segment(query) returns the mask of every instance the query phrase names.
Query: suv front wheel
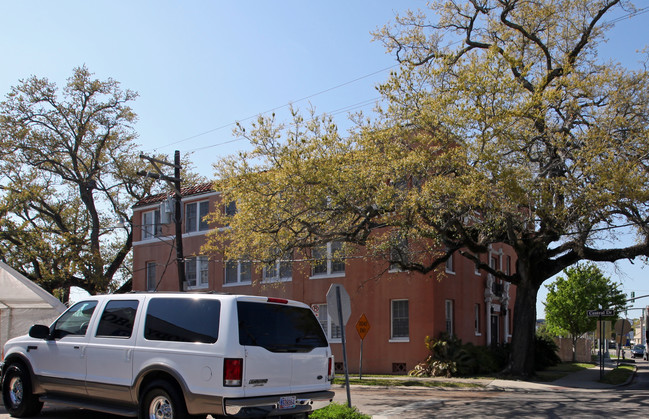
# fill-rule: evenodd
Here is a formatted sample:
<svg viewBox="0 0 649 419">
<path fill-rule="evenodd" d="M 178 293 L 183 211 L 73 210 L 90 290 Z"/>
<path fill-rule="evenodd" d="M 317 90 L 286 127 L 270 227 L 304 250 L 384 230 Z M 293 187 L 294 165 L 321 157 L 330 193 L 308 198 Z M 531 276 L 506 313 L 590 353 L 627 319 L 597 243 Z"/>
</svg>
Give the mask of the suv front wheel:
<svg viewBox="0 0 649 419">
<path fill-rule="evenodd" d="M 29 374 L 25 367 L 20 364 L 12 364 L 6 370 L 2 382 L 2 396 L 4 405 L 8 413 L 13 417 L 20 418 L 38 415 L 43 406 L 43 402 L 39 401 L 38 397 L 33 394 Z"/>
</svg>

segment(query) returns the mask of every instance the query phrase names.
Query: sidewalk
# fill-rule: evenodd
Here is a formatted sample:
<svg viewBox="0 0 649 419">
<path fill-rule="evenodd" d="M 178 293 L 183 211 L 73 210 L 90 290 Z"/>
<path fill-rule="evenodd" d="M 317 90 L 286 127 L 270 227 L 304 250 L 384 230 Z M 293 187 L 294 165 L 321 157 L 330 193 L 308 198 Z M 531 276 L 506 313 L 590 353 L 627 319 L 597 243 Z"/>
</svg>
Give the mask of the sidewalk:
<svg viewBox="0 0 649 419">
<path fill-rule="evenodd" d="M 621 386 L 602 383 L 599 382 L 601 376 L 600 365 L 595 367 L 579 371 L 568 375 L 552 382 L 545 383 L 511 380 L 503 380 L 497 379 L 488 384 L 487 388 L 504 391 L 522 391 L 537 390 L 555 391 L 559 389 L 570 390 L 598 390 L 615 388 Z M 605 363 L 603 373 L 604 375 L 616 367 L 616 363 L 612 361 Z M 623 385 L 628 384 L 635 374 L 630 375 L 629 382 L 620 385 Z"/>
<path fill-rule="evenodd" d="M 614 388 L 619 386 L 610 384 L 600 383 L 600 366 L 594 367 L 569 374 L 561 378 L 551 382 L 540 382 L 517 380 L 496 379 L 482 378 L 478 379 L 464 378 L 450 378 L 434 377 L 428 378 L 404 376 L 400 377 L 389 377 L 393 379 L 431 381 L 454 383 L 474 384 L 478 387 L 467 387 L 463 388 L 451 387 L 435 387 L 441 390 L 445 389 L 450 390 L 471 390 L 475 391 L 481 389 L 499 391 L 555 391 L 559 389 L 568 390 L 597 390 Z M 606 362 L 603 373 L 604 375 L 616 367 L 616 362 Z"/>
</svg>

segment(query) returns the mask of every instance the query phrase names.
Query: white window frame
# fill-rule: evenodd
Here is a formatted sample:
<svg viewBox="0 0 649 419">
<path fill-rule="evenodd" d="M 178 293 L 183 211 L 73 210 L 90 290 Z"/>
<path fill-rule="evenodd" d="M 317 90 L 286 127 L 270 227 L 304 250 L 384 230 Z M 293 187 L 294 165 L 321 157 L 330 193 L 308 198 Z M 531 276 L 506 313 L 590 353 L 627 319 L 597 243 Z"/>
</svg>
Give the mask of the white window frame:
<svg viewBox="0 0 649 419">
<path fill-rule="evenodd" d="M 445 329 L 449 336 L 454 336 L 454 301 L 446 299 L 445 302 Z"/>
<path fill-rule="evenodd" d="M 148 261 L 150 262 L 146 262 L 145 269 L 146 275 L 146 279 L 145 287 L 147 291 L 155 291 L 157 285 L 156 266 L 157 266 L 156 262 Z"/>
<path fill-rule="evenodd" d="M 227 260 L 224 264 L 224 274 L 223 285 L 224 287 L 244 285 L 250 285 L 252 282 L 252 264 L 250 261 L 232 260 Z M 229 277 L 228 274 L 229 265 L 236 263 L 237 272 L 236 273 L 236 281 L 227 282 Z M 244 277 L 244 273 L 247 273 L 248 278 Z"/>
<path fill-rule="evenodd" d="M 229 201 L 231 202 L 225 204 L 224 207 L 224 213 L 225 215 L 231 217 L 237 214 L 237 208 L 236 201 Z"/>
<path fill-rule="evenodd" d="M 405 299 L 396 299 L 390 301 L 390 342 L 409 342 L 409 300 Z M 395 321 L 406 319 L 408 331 L 407 335 L 401 335 L 395 336 Z M 396 309 L 404 308 L 402 307 L 395 307 L 395 305 L 400 304 L 406 302 L 406 313 L 405 317 L 399 313 L 400 314 L 395 313 Z"/>
<path fill-rule="evenodd" d="M 272 269 L 268 266 L 263 266 L 263 282 L 267 283 L 282 282 L 288 282 L 292 281 L 292 268 L 293 270 L 292 261 L 289 257 L 289 260 L 278 260 L 272 263 Z"/>
<path fill-rule="evenodd" d="M 142 240 L 148 240 L 157 237 L 161 234 L 160 212 L 159 208 L 153 210 L 142 212 L 142 227 L 141 229 L 142 233 Z"/>
<path fill-rule="evenodd" d="M 199 256 L 195 257 L 191 257 L 185 258 L 185 273 L 187 284 L 187 289 L 203 289 L 209 287 L 209 261 L 207 256 Z M 190 278 L 190 272 L 196 275 L 192 278 Z"/>
<path fill-rule="evenodd" d="M 204 200 L 202 201 L 196 201 L 185 204 L 185 215 L 184 219 L 185 223 L 185 233 L 195 233 L 204 232 L 209 230 L 208 222 L 203 219 L 209 212 L 209 200 Z M 195 221 L 194 219 L 190 220 L 190 215 L 194 210 Z M 193 210 L 189 209 L 191 208 L 196 208 Z"/>
<path fill-rule="evenodd" d="M 322 327 L 329 342 L 334 343 L 342 343 L 342 332 L 341 327 L 333 323 L 332 319 L 331 319 L 327 310 L 327 303 L 323 304 L 318 304 L 318 312 L 315 314 Z"/>
<path fill-rule="evenodd" d="M 325 246 L 321 246 L 312 250 L 312 254 L 316 262 L 312 268 L 311 274 L 311 278 L 336 277 L 341 277 L 345 276 L 346 267 L 346 263 L 344 259 L 337 257 L 335 253 L 342 248 L 342 242 L 328 242 Z M 326 272 L 315 272 L 316 265 L 319 265 L 318 261 L 323 261 L 326 265 Z M 313 255 L 319 251 L 323 251 L 325 257 L 316 259 L 317 256 Z M 338 263 L 338 262 L 342 262 L 342 270 L 333 270 Z"/>
<path fill-rule="evenodd" d="M 447 260 L 446 259 L 445 268 L 445 272 L 449 274 L 455 274 L 454 258 L 454 254 L 451 254 Z"/>
<path fill-rule="evenodd" d="M 409 244 L 408 239 L 404 237 L 400 237 L 398 244 L 397 244 L 390 249 L 390 260 L 396 260 L 398 259 L 402 262 L 408 262 L 409 250 Z M 398 263 L 391 263 L 387 272 L 392 273 L 405 272 L 405 270 L 400 267 Z"/>
</svg>

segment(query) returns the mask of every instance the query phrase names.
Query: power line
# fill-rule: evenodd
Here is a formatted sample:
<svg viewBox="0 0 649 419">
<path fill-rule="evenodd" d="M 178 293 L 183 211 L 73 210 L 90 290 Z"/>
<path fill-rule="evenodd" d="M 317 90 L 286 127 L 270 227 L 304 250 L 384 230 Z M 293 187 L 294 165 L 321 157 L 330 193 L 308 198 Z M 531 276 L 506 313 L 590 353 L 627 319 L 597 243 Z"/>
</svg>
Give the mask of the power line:
<svg viewBox="0 0 649 419">
<path fill-rule="evenodd" d="M 635 17 L 645 13 L 649 12 L 649 7 L 645 7 L 633 12 L 631 12 L 627 14 L 611 20 L 606 22 L 606 23 L 615 25 L 617 23 L 621 21 Z"/>
<path fill-rule="evenodd" d="M 391 66 L 384 68 L 351 80 L 306 96 L 295 101 L 292 101 L 280 106 L 278 106 L 260 113 L 255 114 L 239 120 L 235 122 L 228 123 L 206 131 L 184 138 L 180 140 L 163 145 L 157 148 L 164 148 L 191 140 L 204 135 L 227 128 L 233 126 L 238 122 L 247 121 L 262 115 L 270 113 L 291 106 L 292 104 L 301 102 L 323 94 L 346 86 L 394 68 L 399 66 L 396 64 Z M 226 142 L 219 145 L 227 144 L 229 142 Z M 207 146 L 205 148 L 209 148 L 213 146 Z M 204 148 L 199 148 L 195 150 L 200 150 Z M 241 139 L 230 141 L 233 142 Z"/>
<path fill-rule="evenodd" d="M 157 147 L 155 150 L 172 146 L 233 126 L 238 122 L 248 121 L 261 115 L 267 114 L 288 107 L 293 104 L 301 102 L 331 91 L 338 89 L 397 67 L 400 65 L 396 64 L 359 77 L 309 95 L 301 98 L 256 114 L 240 119 L 236 122 L 231 122 L 185 138 Z M 649 12 L 649 6 L 647 6 L 608 21 L 606 23 L 614 25 L 624 20 L 633 18 Z M 216 147 L 243 140 L 243 136 L 235 139 L 193 149 L 188 151 L 198 151 Z M 358 104 L 350 105 L 328 113 L 334 115 L 355 109 Z M 453 45 L 463 41 L 459 40 L 450 45 Z M 365 106 L 370 102 L 366 101 L 362 106 Z"/>
</svg>

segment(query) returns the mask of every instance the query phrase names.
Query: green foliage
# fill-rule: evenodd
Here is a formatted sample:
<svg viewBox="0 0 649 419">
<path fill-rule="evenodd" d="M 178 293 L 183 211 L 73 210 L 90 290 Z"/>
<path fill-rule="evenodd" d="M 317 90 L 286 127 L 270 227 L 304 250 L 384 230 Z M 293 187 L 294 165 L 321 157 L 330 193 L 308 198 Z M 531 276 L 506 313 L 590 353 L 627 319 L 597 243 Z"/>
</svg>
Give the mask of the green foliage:
<svg viewBox="0 0 649 419">
<path fill-rule="evenodd" d="M 579 264 L 565 270 L 566 278 L 560 277 L 555 281 L 547 286 L 548 292 L 545 304 L 547 330 L 558 336 L 568 336 L 572 338 L 573 348 L 573 361 L 576 361 L 576 340 L 585 333 L 596 330 L 597 318 L 587 316 L 587 311 L 597 309 L 615 309 L 616 313 L 624 308 L 626 297 L 618 284 L 612 282 L 609 278 L 604 276 L 600 269 L 592 264 Z"/>
<path fill-rule="evenodd" d="M 537 334 L 535 338 L 534 352 L 535 356 L 535 371 L 541 371 L 553 366 L 560 364 L 561 360 L 558 355 L 558 347 L 552 338 L 546 335 L 539 335 Z"/>
<path fill-rule="evenodd" d="M 409 372 L 410 376 L 443 376 L 447 377 L 458 376 L 467 376 L 479 374 L 489 374 L 503 369 L 509 356 L 509 349 L 505 346 L 494 346 L 490 347 L 476 346 L 471 343 L 463 344 L 461 340 L 443 333 L 438 340 L 427 336 L 425 343 L 430 353 L 426 360 Z"/>
<path fill-rule="evenodd" d="M 627 365 L 621 365 L 606 373 L 601 382 L 609 384 L 618 385 L 625 383 L 634 374 L 635 370 L 635 366 Z"/>
<path fill-rule="evenodd" d="M 326 407 L 316 410 L 308 415 L 310 419 L 370 419 L 371 416 L 360 413 L 356 407 L 351 408 L 346 405 L 333 402 Z"/>
<path fill-rule="evenodd" d="M 597 318 L 587 316 L 587 310 L 615 308 L 616 313 L 624 309 L 626 297 L 618 284 L 612 282 L 610 278 L 604 276 L 601 270 L 592 264 L 580 264 L 565 270 L 566 277 L 560 277 L 555 281 L 547 286 L 548 292 L 545 304 L 546 320 L 549 332 L 559 335 L 568 336 L 575 339 L 586 333 L 596 329 Z"/>
<path fill-rule="evenodd" d="M 435 376 L 451 377 L 456 376 L 468 376 L 484 374 L 490 374 L 502 371 L 505 367 L 511 355 L 511 345 L 476 346 L 471 343 L 464 344 L 454 336 L 450 337 L 446 333 L 442 333 L 438 339 L 426 338 L 425 344 L 430 353 L 426 360 L 410 371 L 409 375 L 418 377 Z M 560 363 L 558 355 L 558 348 L 552 338 L 545 336 L 537 336 L 534 343 L 535 365 L 535 371 L 540 371 Z"/>
</svg>

